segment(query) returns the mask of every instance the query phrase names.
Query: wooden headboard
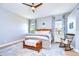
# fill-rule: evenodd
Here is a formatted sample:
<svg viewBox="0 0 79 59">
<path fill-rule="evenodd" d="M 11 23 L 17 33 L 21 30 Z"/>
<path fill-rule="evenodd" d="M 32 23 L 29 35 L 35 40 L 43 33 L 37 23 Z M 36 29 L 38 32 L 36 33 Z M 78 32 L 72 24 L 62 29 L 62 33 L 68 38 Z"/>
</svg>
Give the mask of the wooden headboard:
<svg viewBox="0 0 79 59">
<path fill-rule="evenodd" d="M 51 29 L 36 29 L 36 31 L 51 31 Z"/>
</svg>

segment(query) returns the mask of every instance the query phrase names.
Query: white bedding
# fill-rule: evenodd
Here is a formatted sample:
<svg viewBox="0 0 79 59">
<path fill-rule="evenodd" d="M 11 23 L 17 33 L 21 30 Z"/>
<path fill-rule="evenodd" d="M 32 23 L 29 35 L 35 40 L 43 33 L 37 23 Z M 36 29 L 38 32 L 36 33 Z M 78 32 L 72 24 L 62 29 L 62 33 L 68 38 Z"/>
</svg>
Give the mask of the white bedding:
<svg viewBox="0 0 79 59">
<path fill-rule="evenodd" d="M 51 36 L 50 31 L 37 31 L 33 34 L 28 34 L 24 37 L 29 38 L 35 38 L 39 39 L 50 40 Z"/>
<path fill-rule="evenodd" d="M 51 47 L 51 44 L 52 36 L 50 31 L 37 31 L 36 33 L 32 34 L 30 34 L 30 33 L 25 36 L 26 39 L 38 39 L 45 40 L 49 42 L 49 47 Z M 30 45 L 35 46 L 35 45 L 33 41 Z M 29 43 L 27 44 L 29 45 Z M 44 45 L 44 44 L 43 43 L 43 45 Z M 45 43 L 45 45 L 46 45 L 46 44 Z"/>
<path fill-rule="evenodd" d="M 32 36 L 28 35 L 30 36 L 26 36 L 26 38 L 31 38 L 40 39 L 49 40 L 49 38 L 44 36 Z"/>
<path fill-rule="evenodd" d="M 27 39 L 29 40 L 25 40 L 25 44 L 28 45 L 32 46 L 36 46 L 36 43 L 40 41 L 39 40 Z"/>
</svg>

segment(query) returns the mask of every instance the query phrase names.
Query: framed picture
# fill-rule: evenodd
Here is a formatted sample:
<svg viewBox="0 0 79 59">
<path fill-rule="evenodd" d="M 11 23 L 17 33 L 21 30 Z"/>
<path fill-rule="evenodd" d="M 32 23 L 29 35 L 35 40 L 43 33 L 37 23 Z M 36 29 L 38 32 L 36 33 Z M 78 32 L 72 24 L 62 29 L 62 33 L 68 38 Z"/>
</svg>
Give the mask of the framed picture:
<svg viewBox="0 0 79 59">
<path fill-rule="evenodd" d="M 73 27 L 74 23 L 72 21 L 69 25 L 69 29 L 73 29 Z"/>
<path fill-rule="evenodd" d="M 45 22 L 43 22 L 42 25 L 45 25 Z"/>
</svg>

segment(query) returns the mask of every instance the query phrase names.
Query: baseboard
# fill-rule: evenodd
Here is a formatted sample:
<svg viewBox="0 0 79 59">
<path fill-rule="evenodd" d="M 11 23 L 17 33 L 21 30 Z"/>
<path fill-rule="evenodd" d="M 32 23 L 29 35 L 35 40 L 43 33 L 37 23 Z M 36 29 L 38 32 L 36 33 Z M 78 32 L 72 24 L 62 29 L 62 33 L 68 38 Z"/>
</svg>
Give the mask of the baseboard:
<svg viewBox="0 0 79 59">
<path fill-rule="evenodd" d="M 18 40 L 7 43 L 0 45 L 0 48 L 6 47 L 12 45 L 13 45 L 17 43 L 21 42 L 25 39 L 21 39 L 19 40 Z"/>
<path fill-rule="evenodd" d="M 74 48 L 73 49 L 74 51 L 79 53 L 79 50 Z"/>
</svg>

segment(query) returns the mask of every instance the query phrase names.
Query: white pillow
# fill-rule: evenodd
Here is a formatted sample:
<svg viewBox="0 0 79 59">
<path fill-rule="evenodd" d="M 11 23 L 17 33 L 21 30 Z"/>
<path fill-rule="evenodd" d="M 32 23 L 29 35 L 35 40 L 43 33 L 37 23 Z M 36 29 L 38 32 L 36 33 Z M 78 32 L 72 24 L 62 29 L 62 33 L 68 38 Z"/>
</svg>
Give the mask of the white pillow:
<svg viewBox="0 0 79 59">
<path fill-rule="evenodd" d="M 50 34 L 50 31 L 37 31 L 34 33 L 44 35 Z"/>
</svg>

